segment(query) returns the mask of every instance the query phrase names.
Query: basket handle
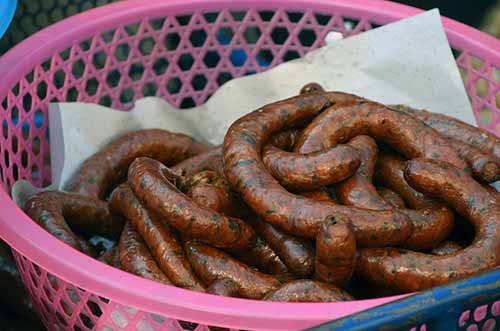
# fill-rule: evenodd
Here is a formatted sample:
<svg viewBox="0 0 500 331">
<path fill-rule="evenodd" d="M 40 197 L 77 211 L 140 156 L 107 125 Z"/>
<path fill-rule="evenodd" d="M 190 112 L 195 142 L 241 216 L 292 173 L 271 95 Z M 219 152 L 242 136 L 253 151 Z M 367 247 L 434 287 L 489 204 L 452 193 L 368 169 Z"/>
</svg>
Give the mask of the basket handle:
<svg viewBox="0 0 500 331">
<path fill-rule="evenodd" d="M 500 299 L 500 269 L 495 270 L 449 284 L 424 291 L 408 297 L 339 319 L 308 329 L 308 331 L 333 331 L 337 330 L 350 331 L 368 331 L 377 330 L 394 331 L 399 330 L 404 331 L 421 324 L 426 324 L 428 330 L 446 330 L 453 331 L 458 330 L 458 320 L 463 310 L 474 308 L 486 304 L 491 304 Z"/>
</svg>

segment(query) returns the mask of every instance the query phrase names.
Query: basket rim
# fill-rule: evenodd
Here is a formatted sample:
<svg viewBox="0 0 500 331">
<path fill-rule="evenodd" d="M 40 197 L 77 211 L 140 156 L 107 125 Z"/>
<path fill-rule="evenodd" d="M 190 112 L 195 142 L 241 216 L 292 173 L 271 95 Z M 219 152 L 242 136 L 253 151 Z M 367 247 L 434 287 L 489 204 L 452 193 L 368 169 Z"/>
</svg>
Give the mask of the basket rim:
<svg viewBox="0 0 500 331">
<path fill-rule="evenodd" d="M 398 299 L 407 295 L 367 300 L 361 300 L 344 303 L 281 303 L 221 297 L 186 290 L 153 282 L 105 265 L 69 247 L 46 232 L 28 217 L 13 201 L 5 190 L 0 190 L 0 236 L 14 249 L 44 269 L 70 283 L 116 302 L 142 310 L 179 319 L 184 319 L 200 323 L 242 328 L 287 330 L 307 327 Z M 134 0 L 114 3 L 90 10 L 63 20 L 36 33 L 12 49 L 0 59 L 0 94 L 4 93 L 37 64 L 45 60 L 52 54 L 97 31 L 105 31 L 125 22 L 137 20 L 138 10 L 153 17 L 159 8 L 167 8 L 174 13 L 185 13 L 202 10 L 212 11 L 223 8 L 236 10 L 251 7 L 271 9 L 280 8 L 303 10 L 307 8 L 329 11 L 335 7 L 342 10 L 344 16 L 369 14 L 383 24 L 422 12 L 422 10 L 386 1 L 354 0 L 315 0 L 314 4 L 306 0 L 186 0 L 181 3 L 174 0 Z M 467 45 L 492 64 L 500 66 L 500 41 L 463 24 L 447 18 L 442 18 L 450 43 L 457 45 Z"/>
</svg>

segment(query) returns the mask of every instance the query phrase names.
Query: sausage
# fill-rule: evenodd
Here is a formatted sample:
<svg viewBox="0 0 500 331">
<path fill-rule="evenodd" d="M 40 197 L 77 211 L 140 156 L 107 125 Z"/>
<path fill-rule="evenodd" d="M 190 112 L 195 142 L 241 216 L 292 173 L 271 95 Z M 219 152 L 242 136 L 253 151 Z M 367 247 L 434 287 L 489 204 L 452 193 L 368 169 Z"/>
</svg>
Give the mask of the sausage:
<svg viewBox="0 0 500 331">
<path fill-rule="evenodd" d="M 268 173 L 260 158 L 260 148 L 269 137 L 304 120 L 315 116 L 333 103 L 343 103 L 360 99 L 355 96 L 339 92 L 328 92 L 302 95 L 268 105 L 244 116 L 232 124 L 225 136 L 223 150 L 225 174 L 232 188 L 241 194 L 244 201 L 248 205 L 267 222 L 289 233 L 314 239 L 321 224 L 331 216 L 340 213 L 345 214 L 353 223 L 357 241 L 362 246 L 376 246 L 396 244 L 404 241 L 411 234 L 412 226 L 407 217 L 397 211 L 370 211 L 323 202 L 316 201 L 288 192 Z M 374 238 L 374 232 L 378 233 Z"/>
<path fill-rule="evenodd" d="M 209 148 L 207 145 L 203 144 L 184 134 L 174 133 L 158 129 L 146 129 L 129 133 L 111 142 L 98 152 L 87 159 L 83 163 L 71 180 L 67 187 L 68 191 L 76 192 L 87 196 L 104 199 L 109 191 L 116 185 L 126 177 L 128 168 L 131 162 L 136 158 L 141 156 L 153 158 L 163 163 L 170 164 L 175 164 L 185 159 L 205 151 Z"/>
<path fill-rule="evenodd" d="M 158 215 L 168 220 L 169 225 L 176 229 L 184 236 L 196 239 L 220 248 L 238 250 L 250 248 L 255 245 L 255 234 L 252 228 L 240 219 L 225 216 L 198 205 L 181 192 L 176 186 L 178 176 L 165 166 L 156 160 L 141 157 L 132 162 L 129 168 L 128 177 L 129 184 L 137 198 L 147 208 Z"/>
<path fill-rule="evenodd" d="M 203 171 L 192 177 L 188 186 L 192 187 L 187 191 L 190 198 L 201 206 L 223 214 L 227 216 L 247 216 L 249 212 L 246 207 L 231 194 L 230 189 L 226 181 L 219 175 L 212 171 Z M 279 257 L 263 239 L 257 237 L 254 246 L 246 250 L 233 252 L 233 255 L 246 264 L 258 267 L 262 271 L 272 274 L 287 274 L 288 270 L 286 266 Z M 205 184 L 208 180 L 211 184 Z"/>
<path fill-rule="evenodd" d="M 299 277 L 306 277 L 312 274 L 314 267 L 314 252 L 313 247 L 309 240 L 293 236 L 281 231 L 267 222 L 263 221 L 257 217 L 251 217 L 247 217 L 247 222 L 252 225 L 255 230 L 279 257 L 283 262 L 291 273 Z"/>
<path fill-rule="evenodd" d="M 123 230 L 119 243 L 119 250 L 120 264 L 123 270 L 142 277 L 151 280 L 166 284 L 172 284 L 168 278 L 161 270 L 151 254 L 144 241 L 134 229 L 131 223 L 127 222 Z"/>
<path fill-rule="evenodd" d="M 184 160 L 178 163 L 171 167 L 172 171 L 182 176 L 187 177 L 192 176 L 202 171 L 209 170 L 215 171 L 220 174 L 223 174 L 222 157 L 222 146 L 218 146 L 197 155 Z"/>
<path fill-rule="evenodd" d="M 492 133 L 486 130 L 473 126 L 455 118 L 441 114 L 431 112 L 424 110 L 418 110 L 402 105 L 393 105 L 392 108 L 404 113 L 412 116 L 422 121 L 444 136 L 473 146 L 484 153 L 489 154 L 499 160 L 500 160 L 500 139 Z"/>
<path fill-rule="evenodd" d="M 331 196 L 327 189 L 323 187 L 315 191 L 310 191 L 300 192 L 300 195 L 317 201 L 333 202 L 335 203 L 337 202 L 335 198 Z"/>
<path fill-rule="evenodd" d="M 267 144 L 263 147 L 262 154 L 262 160 L 270 174 L 279 181 L 281 185 L 291 190 L 301 191 L 306 190 L 315 190 L 323 186 L 327 186 L 341 181 L 353 175 L 360 164 L 360 160 L 357 152 L 354 148 L 344 145 L 339 145 L 326 150 L 306 154 L 302 154 L 287 152 L 276 147 L 271 144 Z"/>
<path fill-rule="evenodd" d="M 245 298 L 260 299 L 269 292 L 277 288 L 281 285 L 278 279 L 270 275 L 259 272 L 231 257 L 222 251 L 206 245 L 192 241 L 186 241 L 184 244 L 185 250 L 189 260 L 198 275 L 205 283 L 210 284 L 222 279 L 230 280 L 236 284 L 238 288 L 238 295 Z"/>
<path fill-rule="evenodd" d="M 121 184 L 111 193 L 110 206 L 114 211 L 121 214 L 129 221 L 144 240 L 154 258 L 160 268 L 173 284 L 179 287 L 185 288 L 197 291 L 204 292 L 204 286 L 196 276 L 184 253 L 182 246 L 176 236 L 169 228 L 167 224 L 168 220 L 160 218 L 154 214 L 145 209 L 134 195 L 128 184 Z"/>
<path fill-rule="evenodd" d="M 227 216 L 242 218 L 245 213 L 245 207 L 241 201 L 231 191 L 227 182 L 221 175 L 214 171 L 206 170 L 208 171 L 203 171 L 193 176 L 188 180 L 187 187 L 187 191 L 186 195 L 199 205 L 213 211 L 221 213 Z"/>
<path fill-rule="evenodd" d="M 89 255 L 95 256 L 95 252 L 89 243 L 75 234 L 67 223 L 68 222 L 75 231 L 88 237 L 92 235 L 96 234 L 115 239 L 119 237 L 123 226 L 123 220 L 111 214 L 106 202 L 93 198 L 74 193 L 51 191 L 44 191 L 36 194 L 27 201 L 25 205 L 25 212 L 36 222 L 43 228 L 54 236 L 72 247 Z"/>
<path fill-rule="evenodd" d="M 454 217 L 453 213 L 450 209 L 418 192 L 409 186 L 404 177 L 404 173 L 405 161 L 393 155 L 388 155 L 382 154 L 377 163 L 377 176 L 378 180 L 382 185 L 386 186 L 395 191 L 404 198 L 410 207 L 415 208 L 415 210 L 405 209 L 400 209 L 411 221 L 413 225 L 413 232 L 404 244 L 404 247 L 416 250 L 424 250 L 434 247 L 450 235 L 454 225 Z"/>
<path fill-rule="evenodd" d="M 268 143 L 280 149 L 284 150 L 289 151 L 293 150 L 293 148 L 301 133 L 301 130 L 297 129 L 289 129 L 291 130 L 286 130 L 278 133 L 272 136 L 268 141 Z"/>
<path fill-rule="evenodd" d="M 408 158 L 424 157 L 448 162 L 462 169 L 466 169 L 466 164 L 442 136 L 421 121 L 407 114 L 393 110 L 379 103 L 360 98 L 357 102 L 345 105 L 341 103 L 334 105 L 318 116 L 303 130 L 302 134 L 294 148 L 294 152 L 307 153 L 327 149 L 337 144 L 342 143 L 358 135 L 366 134 L 389 145 L 397 151 Z"/>
<path fill-rule="evenodd" d="M 356 272 L 365 279 L 376 284 L 388 287 L 392 287 L 402 291 L 418 291 L 476 274 L 480 272 L 494 268 L 500 264 L 500 206 L 494 202 L 494 197 L 468 174 L 464 171 L 448 163 L 429 160 L 415 159 L 408 162 L 405 171 L 405 177 L 411 186 L 423 193 L 443 200 L 473 224 L 475 229 L 475 238 L 471 245 L 451 255 L 439 256 L 391 248 L 361 250 L 356 268 Z"/>
<path fill-rule="evenodd" d="M 378 194 L 390 205 L 395 208 L 406 208 L 406 206 L 404 200 L 395 192 L 385 187 L 378 187 L 377 190 Z"/>
<path fill-rule="evenodd" d="M 392 190 L 399 194 L 410 208 L 417 209 L 427 208 L 436 204 L 435 200 L 428 197 L 412 188 L 405 180 L 404 175 L 405 161 L 400 157 L 394 154 L 380 153 L 377 160 L 374 175 L 374 179 L 376 183 Z"/>
<path fill-rule="evenodd" d="M 314 93 L 324 92 L 325 91 L 323 87 L 319 84 L 315 82 L 312 82 L 305 85 L 301 88 L 299 93 L 301 94 Z"/>
<path fill-rule="evenodd" d="M 221 279 L 214 281 L 207 289 L 207 293 L 221 296 L 234 297 L 238 296 L 239 287 L 238 287 L 236 283 L 235 283 L 229 279 Z"/>
<path fill-rule="evenodd" d="M 453 254 L 457 252 L 462 249 L 462 246 L 457 243 L 453 241 L 444 241 L 439 245 L 431 250 L 431 254 L 440 256 Z"/>
<path fill-rule="evenodd" d="M 108 265 L 112 266 L 116 268 L 121 269 L 120 262 L 119 250 L 117 246 L 114 247 L 110 249 L 100 256 L 98 260 Z"/>
<path fill-rule="evenodd" d="M 334 217 L 322 224 L 321 229 L 317 234 L 316 245 L 315 274 L 315 278 L 326 282 L 342 286 L 347 284 L 351 277 L 353 271 L 352 266 L 355 262 L 356 245 L 356 241 L 348 220 L 341 220 L 346 217 L 341 214 Z"/>
<path fill-rule="evenodd" d="M 269 301 L 294 302 L 327 302 L 348 301 L 355 300 L 352 296 L 343 290 L 333 285 L 318 281 L 305 279 L 303 280 L 297 280 L 289 282 L 278 289 L 266 295 L 264 300 Z"/>
<path fill-rule="evenodd" d="M 500 175 L 500 161 L 491 155 L 485 153 L 473 146 L 449 138 L 450 145 L 455 148 L 460 157 L 465 160 L 471 169 L 473 177 L 482 183 L 492 183 L 498 180 Z"/>
<path fill-rule="evenodd" d="M 361 135 L 349 140 L 348 145 L 354 148 L 359 152 L 361 163 L 354 176 L 348 178 L 336 186 L 336 195 L 341 204 L 372 210 L 387 210 L 392 208 L 385 200 L 380 197 L 376 189 L 372 183 L 373 174 L 378 152 L 378 148 L 374 139 L 368 136 Z"/>
</svg>

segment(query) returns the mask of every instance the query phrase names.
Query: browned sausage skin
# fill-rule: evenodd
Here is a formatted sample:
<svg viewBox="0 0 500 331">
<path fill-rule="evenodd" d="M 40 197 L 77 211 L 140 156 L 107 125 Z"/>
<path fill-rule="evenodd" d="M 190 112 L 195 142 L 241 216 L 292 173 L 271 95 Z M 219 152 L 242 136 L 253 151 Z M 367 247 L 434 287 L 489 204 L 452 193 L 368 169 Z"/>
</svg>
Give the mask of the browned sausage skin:
<svg viewBox="0 0 500 331">
<path fill-rule="evenodd" d="M 348 220 L 341 220 L 346 217 L 342 214 L 330 218 L 327 222 L 323 223 L 317 235 L 316 242 L 315 278 L 330 283 L 340 285 L 346 285 L 350 279 L 353 271 L 352 266 L 355 262 L 356 254 L 356 241 Z"/>
<path fill-rule="evenodd" d="M 247 217 L 247 222 L 252 225 L 255 230 L 268 244 L 272 249 L 280 258 L 287 267 L 291 273 L 299 277 L 305 277 L 312 274 L 314 267 L 314 251 L 311 243 L 306 239 L 293 236 L 282 231 L 255 216 Z"/>
<path fill-rule="evenodd" d="M 128 184 L 121 184 L 111 193 L 110 207 L 124 216 L 134 227 L 144 240 L 150 251 L 161 269 L 174 285 L 185 288 L 203 292 L 205 287 L 198 279 L 195 274 L 185 255 L 182 247 L 177 238 L 168 227 L 166 220 L 158 218 L 153 214 L 149 212 L 142 206 L 134 195 Z"/>
<path fill-rule="evenodd" d="M 435 247 L 449 235 L 453 228 L 454 222 L 454 216 L 452 211 L 443 205 L 415 190 L 409 186 L 404 177 L 404 173 L 405 161 L 394 155 L 389 155 L 381 154 L 376 165 L 378 182 L 390 188 L 403 197 L 410 207 L 415 208 L 415 210 L 407 209 L 399 209 L 402 213 L 406 214 L 413 224 L 413 232 L 404 244 L 404 247 L 416 250 L 424 250 Z"/>
<path fill-rule="evenodd" d="M 473 146 L 449 138 L 450 145 L 455 148 L 460 157 L 464 159 L 469 166 L 475 179 L 484 183 L 492 183 L 498 180 L 500 175 L 500 163 L 497 158 L 483 152 L 479 149 Z"/>
<path fill-rule="evenodd" d="M 176 176 L 170 169 L 157 161 L 147 158 L 138 158 L 129 166 L 128 181 L 134 193 L 143 205 L 160 216 L 168 219 L 169 225 L 180 231 L 182 235 L 200 240 L 220 248 L 239 250 L 252 247 L 255 243 L 255 234 L 252 228 L 239 219 L 228 217 L 198 205 L 181 192 L 174 183 Z"/>
<path fill-rule="evenodd" d="M 76 192 L 88 196 L 104 199 L 109 191 L 123 179 L 126 177 L 128 168 L 131 162 L 136 158 L 141 156 L 154 158 L 163 163 L 170 164 L 174 164 L 207 150 L 208 146 L 196 141 L 189 136 L 158 129 L 146 129 L 127 134 L 113 141 L 98 152 L 87 159 L 83 163 L 68 185 L 68 190 Z"/>
<path fill-rule="evenodd" d="M 358 135 L 366 134 L 389 145 L 397 151 L 409 158 L 424 157 L 448 162 L 462 169 L 466 168 L 465 164 L 446 140 L 434 130 L 412 116 L 391 109 L 379 103 L 359 98 L 354 104 L 335 104 L 314 119 L 303 131 L 294 149 L 295 152 L 306 153 L 327 149 L 337 144 L 342 143 Z"/>
<path fill-rule="evenodd" d="M 361 135 L 349 140 L 348 145 L 356 149 L 360 155 L 361 164 L 354 175 L 340 183 L 336 187 L 336 196 L 342 204 L 373 210 L 385 210 L 392 209 L 390 205 L 383 199 L 379 195 L 376 189 L 372 183 L 373 174 L 378 152 L 378 148 L 374 139 L 368 136 Z"/>
<path fill-rule="evenodd" d="M 489 154 L 500 160 L 500 139 L 492 133 L 484 129 L 478 128 L 457 119 L 442 114 L 434 113 L 424 110 L 419 110 L 401 105 L 391 106 L 399 111 L 406 113 L 422 121 L 444 136 L 473 146 L 475 147 L 484 153 Z"/>
<path fill-rule="evenodd" d="M 95 234 L 114 239 L 119 238 L 123 225 L 123 221 L 110 213 L 107 203 L 100 200 L 74 193 L 51 191 L 44 191 L 36 194 L 27 201 L 25 205 L 25 212 L 36 222 L 48 232 L 60 240 L 74 248 L 90 255 L 95 255 L 93 248 L 84 240 L 75 234 L 68 224 L 77 232 L 90 237 Z"/>
<path fill-rule="evenodd" d="M 260 299 L 269 292 L 277 288 L 281 285 L 278 279 L 270 275 L 259 272 L 231 257 L 222 251 L 203 244 L 192 241 L 186 241 L 184 245 L 186 253 L 198 276 L 206 283 L 211 284 L 217 281 L 224 279 L 231 281 L 237 285 L 238 289 L 238 293 L 241 297 L 248 298 Z"/>
<path fill-rule="evenodd" d="M 264 300 L 269 301 L 294 302 L 325 302 L 348 301 L 355 299 L 349 294 L 336 286 L 322 282 L 304 279 L 305 280 L 297 280 L 287 283 L 278 289 L 266 295 Z"/>
<path fill-rule="evenodd" d="M 385 187 L 378 187 L 377 190 L 378 194 L 389 204 L 393 207 L 396 208 L 406 208 L 405 202 L 404 201 L 399 194 Z"/>
<path fill-rule="evenodd" d="M 284 151 L 270 144 L 266 144 L 263 148 L 262 153 L 262 160 L 265 165 L 272 176 L 278 180 L 280 184 L 289 189 L 297 191 L 313 190 L 339 182 L 351 176 L 359 166 L 360 160 L 357 151 L 353 148 L 345 145 L 341 145 L 322 151 L 305 154 L 301 154 Z"/>
<path fill-rule="evenodd" d="M 171 283 L 167 276 L 161 271 L 146 245 L 144 241 L 129 222 L 127 222 L 123 230 L 119 243 L 119 256 L 120 264 L 123 270 L 129 272 L 147 279 L 152 280 L 166 284 L 171 284 Z"/>
<path fill-rule="evenodd" d="M 337 201 L 328 191 L 327 189 L 323 187 L 315 191 L 310 191 L 300 192 L 300 195 L 314 200 L 319 201 L 331 202 L 336 203 Z"/>
<path fill-rule="evenodd" d="M 325 91 L 323 87 L 319 84 L 315 82 L 312 82 L 305 85 L 301 88 L 299 93 L 301 94 L 314 93 L 324 92 Z"/>
<path fill-rule="evenodd" d="M 320 225 L 331 216 L 340 213 L 346 214 L 353 222 L 357 240 L 361 246 L 388 245 L 403 242 L 410 235 L 412 226 L 407 217 L 396 211 L 368 211 L 360 209 L 336 205 L 332 203 L 321 202 L 295 195 L 285 190 L 267 171 L 260 158 L 260 150 L 263 143 L 272 135 L 305 119 L 309 119 L 334 103 L 343 103 L 360 99 L 353 95 L 337 92 L 306 94 L 268 105 L 241 118 L 232 125 L 225 136 L 224 147 L 225 174 L 232 187 L 241 194 L 244 201 L 258 214 L 265 220 L 279 228 L 293 234 L 310 238 L 315 238 Z"/>
<path fill-rule="evenodd" d="M 494 198 L 482 185 L 475 181 L 465 172 L 449 164 L 430 160 L 415 159 L 408 162 L 405 172 L 405 177 L 412 187 L 424 193 L 443 200 L 471 222 L 475 228 L 475 239 L 471 245 L 451 255 L 439 256 L 389 248 L 385 249 L 372 249 L 362 250 L 357 265 L 357 273 L 367 280 L 383 286 L 395 288 L 402 291 L 414 291 L 421 290 L 462 278 L 496 267 L 500 264 L 500 206 L 494 202 Z"/>
<path fill-rule="evenodd" d="M 222 159 L 222 146 L 218 146 L 197 155 L 184 160 L 178 163 L 171 167 L 172 171 L 182 176 L 188 177 L 196 174 L 203 171 L 208 170 L 214 171 L 220 174 L 223 174 Z"/>
<path fill-rule="evenodd" d="M 212 283 L 207 289 L 207 293 L 222 296 L 232 297 L 236 297 L 238 296 L 238 292 L 239 290 L 238 285 L 229 279 L 219 279 Z"/>
<path fill-rule="evenodd" d="M 462 246 L 455 242 L 451 241 L 445 241 L 436 247 L 432 249 L 431 254 L 440 256 L 453 254 L 457 252 L 463 248 Z"/>
</svg>

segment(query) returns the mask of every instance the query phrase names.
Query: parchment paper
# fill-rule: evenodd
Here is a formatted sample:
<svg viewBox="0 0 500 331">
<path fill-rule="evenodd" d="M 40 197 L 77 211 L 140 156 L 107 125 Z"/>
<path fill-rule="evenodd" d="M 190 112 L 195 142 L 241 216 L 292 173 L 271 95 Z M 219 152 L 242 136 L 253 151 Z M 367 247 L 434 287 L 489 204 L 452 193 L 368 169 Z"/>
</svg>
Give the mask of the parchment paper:
<svg viewBox="0 0 500 331">
<path fill-rule="evenodd" d="M 138 100 L 131 112 L 121 112 L 97 105 L 82 103 L 54 103 L 49 106 L 49 116 L 53 184 L 48 189 L 62 189 L 67 181 L 84 160 L 115 138 L 128 132 L 144 128 L 161 128 L 176 132 L 185 133 L 214 144 L 221 144 L 226 131 L 234 120 L 266 104 L 295 95 L 304 84 L 314 81 L 319 83 L 328 90 L 338 90 L 357 94 L 387 104 L 405 104 L 418 108 L 423 108 L 457 117 L 469 123 L 475 124 L 472 110 L 457 67 L 440 20 L 439 11 L 435 9 L 346 39 L 332 41 L 329 45 L 309 53 L 304 58 L 282 64 L 266 72 L 232 80 L 225 84 L 203 105 L 187 110 L 176 110 L 161 98 L 151 97 Z M 15 184 L 12 191 L 13 199 L 21 206 L 37 190 L 24 180 Z"/>
</svg>

